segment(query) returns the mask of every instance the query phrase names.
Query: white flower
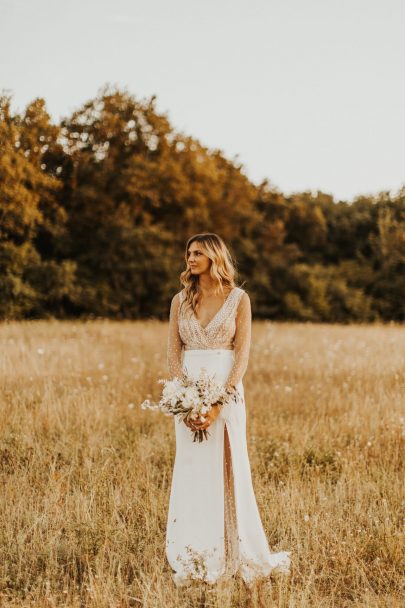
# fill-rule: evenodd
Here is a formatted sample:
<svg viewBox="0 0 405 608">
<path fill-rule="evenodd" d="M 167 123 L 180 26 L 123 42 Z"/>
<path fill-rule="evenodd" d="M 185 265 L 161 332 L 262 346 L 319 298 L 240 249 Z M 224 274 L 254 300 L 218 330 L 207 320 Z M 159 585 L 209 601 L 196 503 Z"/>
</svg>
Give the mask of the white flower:
<svg viewBox="0 0 405 608">
<path fill-rule="evenodd" d="M 151 402 L 150 399 L 147 399 L 141 403 L 140 407 L 145 410 L 148 409 L 155 410 L 159 409 L 159 405 Z M 131 402 L 128 406 L 129 409 L 132 409 L 133 404 Z"/>
<path fill-rule="evenodd" d="M 179 396 L 179 392 L 181 391 L 182 387 L 181 383 L 176 379 L 173 380 L 166 383 L 163 389 L 162 394 L 163 399 L 173 402 L 173 405 L 177 401 Z"/>
<path fill-rule="evenodd" d="M 308 519 L 310 519 L 308 514 L 305 514 L 304 517 L 304 521 L 306 521 L 306 522 L 310 520 Z"/>
<path fill-rule="evenodd" d="M 188 375 L 181 378 L 176 377 L 170 380 L 166 379 L 159 379 L 158 383 L 163 384 L 162 395 L 158 404 L 150 403 L 149 398 L 141 404 L 142 409 L 157 409 L 167 416 L 175 416 L 179 422 L 185 419 L 206 421 L 206 414 L 211 410 L 211 405 L 223 397 L 224 389 L 222 385 L 215 376 L 209 376 L 206 369 L 202 369 L 197 379 Z M 146 395 L 147 399 L 152 395 Z M 187 370 L 183 371 L 188 374 Z"/>
<path fill-rule="evenodd" d="M 197 389 L 193 386 L 191 386 L 186 388 L 184 392 L 183 403 L 184 407 L 189 408 L 193 408 L 194 406 L 198 404 L 199 399 L 199 395 Z"/>
<path fill-rule="evenodd" d="M 43 355 L 45 353 L 45 349 L 43 348 L 37 348 L 37 354 L 39 355 Z"/>
</svg>

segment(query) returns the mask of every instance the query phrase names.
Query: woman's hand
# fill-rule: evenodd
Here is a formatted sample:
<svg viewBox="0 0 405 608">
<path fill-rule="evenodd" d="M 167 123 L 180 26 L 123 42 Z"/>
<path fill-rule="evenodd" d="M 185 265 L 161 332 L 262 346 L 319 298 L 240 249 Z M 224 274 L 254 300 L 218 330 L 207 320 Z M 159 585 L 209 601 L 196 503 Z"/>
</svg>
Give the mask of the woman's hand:
<svg viewBox="0 0 405 608">
<path fill-rule="evenodd" d="M 220 413 L 220 409 L 218 405 L 214 404 L 207 414 L 204 415 L 205 421 L 199 420 L 201 419 L 185 421 L 186 425 L 193 430 L 197 431 L 198 430 L 206 430 L 216 419 Z"/>
</svg>

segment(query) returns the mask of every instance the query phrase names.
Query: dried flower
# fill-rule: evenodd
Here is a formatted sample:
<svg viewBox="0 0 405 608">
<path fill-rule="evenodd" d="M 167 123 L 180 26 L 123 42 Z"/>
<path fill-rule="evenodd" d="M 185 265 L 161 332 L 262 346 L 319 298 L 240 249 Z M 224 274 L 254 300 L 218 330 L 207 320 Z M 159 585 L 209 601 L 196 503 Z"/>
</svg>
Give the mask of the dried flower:
<svg viewBox="0 0 405 608">
<path fill-rule="evenodd" d="M 198 378 L 192 378 L 185 373 L 182 378 L 175 377 L 171 380 L 163 379 L 157 381 L 163 385 L 162 395 L 159 403 L 154 403 L 148 398 L 139 406 L 143 409 L 160 410 L 166 415 L 171 416 L 176 416 L 182 421 L 195 420 L 206 421 L 206 415 L 210 410 L 214 404 L 223 406 L 240 396 L 236 388 L 228 389 L 218 383 L 214 376 L 209 376 L 206 369 L 202 368 Z M 200 442 L 208 438 L 208 430 L 198 430 L 194 432 L 194 441 L 198 440 Z"/>
</svg>

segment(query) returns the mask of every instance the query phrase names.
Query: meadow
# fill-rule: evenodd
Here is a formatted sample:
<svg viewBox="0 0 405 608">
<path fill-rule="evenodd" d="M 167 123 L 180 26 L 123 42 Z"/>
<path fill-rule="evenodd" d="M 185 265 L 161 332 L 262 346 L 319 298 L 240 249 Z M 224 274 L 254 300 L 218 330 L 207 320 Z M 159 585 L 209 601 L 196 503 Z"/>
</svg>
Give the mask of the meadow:
<svg viewBox="0 0 405 608">
<path fill-rule="evenodd" d="M 177 590 L 164 554 L 165 526 L 175 448 L 173 421 L 155 412 L 140 410 L 139 403 L 148 396 L 159 396 L 158 378 L 166 376 L 166 323 L 155 322 L 65 321 L 6 322 L 0 325 L 0 484 L 0 605 L 10 607 L 60 607 L 227 608 L 244 607 L 321 608 L 338 607 L 390 608 L 405 605 L 403 516 L 404 512 L 405 374 L 405 327 L 394 325 L 330 325 L 254 322 L 249 368 L 244 380 L 248 418 L 248 445 L 257 500 L 271 549 L 292 551 L 292 575 L 273 577 L 270 585 L 259 585 L 249 591 L 239 579 L 212 588 L 202 584 Z"/>
</svg>

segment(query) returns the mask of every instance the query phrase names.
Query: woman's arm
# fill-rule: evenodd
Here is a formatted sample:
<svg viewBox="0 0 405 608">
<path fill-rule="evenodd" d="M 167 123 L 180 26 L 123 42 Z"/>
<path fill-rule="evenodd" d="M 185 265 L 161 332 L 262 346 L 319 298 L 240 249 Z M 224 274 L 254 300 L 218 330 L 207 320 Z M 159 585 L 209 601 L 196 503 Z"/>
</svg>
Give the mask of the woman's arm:
<svg viewBox="0 0 405 608">
<path fill-rule="evenodd" d="M 236 331 L 234 339 L 234 353 L 235 357 L 234 362 L 224 387 L 234 392 L 238 383 L 243 377 L 247 369 L 251 342 L 251 329 L 252 319 L 250 297 L 245 291 L 238 305 L 236 317 Z"/>
<path fill-rule="evenodd" d="M 181 360 L 183 344 L 179 332 L 179 326 L 178 322 L 180 301 L 178 293 L 172 299 L 170 308 L 169 327 L 167 346 L 167 366 L 171 380 L 175 377 L 182 378 L 184 374 L 182 367 L 182 362 Z"/>
</svg>

